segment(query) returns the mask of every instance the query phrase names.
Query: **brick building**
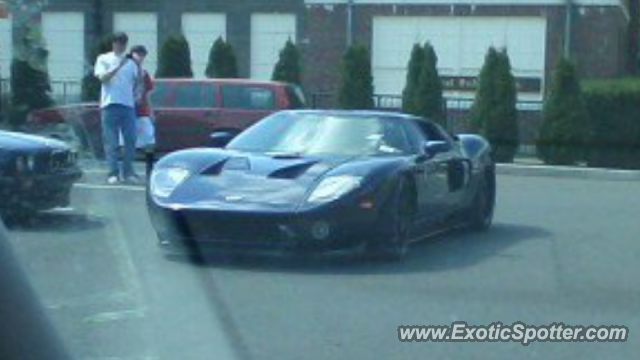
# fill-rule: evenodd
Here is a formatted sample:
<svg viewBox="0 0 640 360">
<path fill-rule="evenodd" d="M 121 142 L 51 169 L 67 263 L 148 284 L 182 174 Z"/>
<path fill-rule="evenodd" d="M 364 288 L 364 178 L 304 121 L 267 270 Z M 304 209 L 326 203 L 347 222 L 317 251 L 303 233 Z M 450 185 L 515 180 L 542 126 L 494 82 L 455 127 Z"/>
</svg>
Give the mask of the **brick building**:
<svg viewBox="0 0 640 360">
<path fill-rule="evenodd" d="M 473 97 L 473 84 L 489 44 L 508 48 L 519 84 L 522 99 L 541 100 L 554 63 L 567 51 L 587 77 L 608 77 L 620 75 L 624 66 L 624 47 L 628 17 L 623 0 L 299 0 L 144 0 L 50 0 L 42 15 L 42 29 L 50 51 L 49 68 L 53 80 L 78 81 L 86 69 L 85 56 L 99 34 L 119 30 L 129 32 L 132 43 L 144 43 L 150 50 L 149 67 L 153 70 L 157 64 L 157 50 L 163 39 L 172 34 L 184 33 L 191 44 L 193 65 L 196 76 L 202 76 L 211 43 L 219 36 L 225 37 L 233 44 L 238 56 L 240 73 L 245 77 L 268 78 L 282 46 L 287 39 L 294 39 L 302 48 L 304 63 L 304 82 L 307 92 L 335 91 L 338 83 L 340 57 L 349 41 L 367 45 L 371 49 L 376 93 L 398 95 L 404 84 L 406 66 L 412 45 L 416 42 L 431 41 L 439 56 L 439 67 L 450 96 Z M 11 19 L 0 20 L 0 49 L 10 48 Z M 7 52 L 0 50 L 1 76 L 7 77 Z"/>
</svg>

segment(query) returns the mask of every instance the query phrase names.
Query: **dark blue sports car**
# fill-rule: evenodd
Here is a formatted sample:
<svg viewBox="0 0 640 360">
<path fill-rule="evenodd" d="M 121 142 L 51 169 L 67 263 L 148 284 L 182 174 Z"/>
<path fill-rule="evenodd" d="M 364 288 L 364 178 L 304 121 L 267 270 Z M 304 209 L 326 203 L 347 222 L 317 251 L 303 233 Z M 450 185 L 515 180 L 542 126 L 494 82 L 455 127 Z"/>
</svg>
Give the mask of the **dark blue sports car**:
<svg viewBox="0 0 640 360">
<path fill-rule="evenodd" d="M 151 176 L 149 188 L 149 211 L 162 247 L 198 252 L 210 250 L 301 252 L 322 252 L 345 249 L 361 249 L 379 256 L 398 258 L 405 254 L 411 242 L 451 227 L 468 226 L 479 230 L 488 228 L 492 221 L 496 190 L 495 171 L 487 141 L 476 135 L 449 136 L 439 125 L 424 119 L 395 113 L 355 111 L 285 111 L 270 116 L 239 135 L 223 148 L 193 149 L 172 153 L 160 160 Z M 220 142 L 225 134 L 213 134 L 213 138 Z"/>
</svg>

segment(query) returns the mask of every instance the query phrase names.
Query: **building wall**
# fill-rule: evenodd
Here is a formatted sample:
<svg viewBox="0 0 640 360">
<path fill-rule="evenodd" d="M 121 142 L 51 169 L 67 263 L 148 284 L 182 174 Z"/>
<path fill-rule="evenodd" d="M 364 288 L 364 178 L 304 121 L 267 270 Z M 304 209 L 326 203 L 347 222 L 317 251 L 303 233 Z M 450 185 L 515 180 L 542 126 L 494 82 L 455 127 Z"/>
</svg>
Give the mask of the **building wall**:
<svg viewBox="0 0 640 360">
<path fill-rule="evenodd" d="M 564 6 L 491 5 L 410 5 L 365 4 L 354 7 L 354 41 L 372 48 L 373 42 L 373 23 L 375 18 L 381 16 L 414 17 L 418 16 L 431 17 L 540 17 L 546 19 L 547 26 L 546 37 L 546 51 L 544 84 L 549 85 L 554 65 L 563 54 L 565 21 L 566 15 Z M 623 49 L 625 15 L 621 8 L 612 6 L 590 6 L 577 9 L 574 17 L 572 57 L 577 60 L 581 72 L 590 77 L 606 77 L 620 75 L 624 58 Z M 305 81 L 308 88 L 323 91 L 334 91 L 339 81 L 338 65 L 346 43 L 345 32 L 347 13 L 345 4 L 323 4 L 307 4 L 307 20 L 310 25 L 306 34 L 309 40 L 305 53 L 305 68 L 310 69 L 321 69 L 306 75 Z M 336 31 L 326 31 L 327 28 L 340 29 Z M 599 49 L 594 51 L 595 43 Z"/>
<path fill-rule="evenodd" d="M 83 11 L 85 18 L 85 51 L 89 52 L 96 42 L 96 34 L 113 32 L 115 12 L 141 12 L 157 14 L 157 47 L 168 36 L 180 33 L 183 27 L 182 20 L 184 14 L 223 14 L 226 22 L 225 36 L 233 44 L 238 58 L 240 75 L 246 77 L 251 75 L 251 20 L 253 14 L 294 14 L 296 18 L 296 39 L 302 51 L 304 72 L 303 80 L 308 92 L 327 91 L 336 91 L 339 81 L 340 60 L 346 45 L 346 0 L 209 0 L 150 0 L 142 1 L 120 0 L 57 0 L 51 2 L 46 11 Z M 475 16 L 518 17 L 544 17 L 547 23 L 544 84 L 548 86 L 553 66 L 561 56 L 564 43 L 565 9 L 561 0 L 450 0 L 415 0 L 404 2 L 388 0 L 356 0 L 354 15 L 354 41 L 371 47 L 373 39 L 373 21 L 376 16 L 430 16 L 463 18 Z M 624 60 L 623 45 L 627 20 L 623 11 L 614 0 L 577 0 L 578 5 L 574 15 L 572 54 L 583 74 L 593 77 L 604 77 L 620 75 Z M 190 44 L 202 54 L 207 52 L 216 36 L 212 35 L 209 44 L 202 35 L 198 44 Z"/>
<path fill-rule="evenodd" d="M 625 54 L 627 25 L 628 20 L 624 12 L 618 8 L 608 7 L 581 7 L 576 9 L 574 16 L 576 20 L 573 32 L 572 58 L 576 63 L 581 74 L 593 78 L 603 78 L 623 75 L 625 67 L 626 52 Z"/>
<path fill-rule="evenodd" d="M 251 16 L 255 13 L 278 13 L 295 14 L 299 20 L 302 16 L 303 7 L 301 0 L 236 0 L 232 1 L 224 0 L 179 0 L 148 0 L 142 1 L 120 0 L 58 0 L 50 4 L 47 10 L 52 11 L 70 9 L 82 9 L 88 18 L 87 23 L 88 34 L 87 41 L 93 44 L 97 31 L 95 22 L 102 22 L 102 33 L 107 34 L 113 32 L 114 14 L 120 12 L 141 12 L 157 14 L 158 24 L 157 32 L 158 36 L 158 48 L 168 36 L 181 34 L 182 30 L 182 16 L 186 13 L 199 13 L 204 14 L 211 13 L 224 14 L 226 18 L 226 37 L 233 45 L 238 61 L 240 75 L 247 78 L 250 74 L 251 30 Z M 97 17 L 92 10 L 97 2 L 102 4 L 101 16 Z M 211 42 L 189 45 L 194 46 L 204 46 L 208 50 L 216 38 L 212 35 Z M 302 25 L 302 21 L 298 21 L 298 27 Z"/>
</svg>

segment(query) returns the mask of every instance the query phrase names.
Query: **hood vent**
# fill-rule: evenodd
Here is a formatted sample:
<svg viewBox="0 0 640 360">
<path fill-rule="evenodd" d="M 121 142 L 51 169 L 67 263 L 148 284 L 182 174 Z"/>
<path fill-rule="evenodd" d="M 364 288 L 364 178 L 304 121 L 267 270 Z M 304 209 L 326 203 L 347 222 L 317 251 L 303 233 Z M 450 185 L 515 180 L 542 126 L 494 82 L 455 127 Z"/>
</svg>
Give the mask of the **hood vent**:
<svg viewBox="0 0 640 360">
<path fill-rule="evenodd" d="M 201 174 L 204 175 L 216 176 L 220 174 L 223 168 L 229 159 L 224 159 L 226 160 L 220 161 L 207 168 L 203 171 L 202 170 Z"/>
<path fill-rule="evenodd" d="M 300 176 L 304 173 L 311 167 L 317 163 L 315 162 L 308 162 L 305 163 L 294 165 L 279 169 L 274 171 L 268 175 L 269 178 L 288 179 L 294 179 Z"/>
</svg>

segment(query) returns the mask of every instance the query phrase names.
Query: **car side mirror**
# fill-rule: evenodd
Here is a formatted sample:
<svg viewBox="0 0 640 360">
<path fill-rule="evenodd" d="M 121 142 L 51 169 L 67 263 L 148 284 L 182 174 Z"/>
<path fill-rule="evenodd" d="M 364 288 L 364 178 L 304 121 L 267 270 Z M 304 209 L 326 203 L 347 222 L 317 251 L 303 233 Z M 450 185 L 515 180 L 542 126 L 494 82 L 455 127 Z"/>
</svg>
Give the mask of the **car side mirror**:
<svg viewBox="0 0 640 360">
<path fill-rule="evenodd" d="M 436 140 L 434 141 L 428 141 L 424 146 L 424 151 L 425 155 L 429 158 L 431 158 L 435 156 L 440 153 L 443 153 L 448 151 L 452 148 L 451 147 L 449 143 L 445 141 Z"/>
<path fill-rule="evenodd" d="M 235 136 L 235 134 L 229 131 L 216 131 L 210 135 L 210 145 L 215 148 L 224 148 Z"/>
</svg>

